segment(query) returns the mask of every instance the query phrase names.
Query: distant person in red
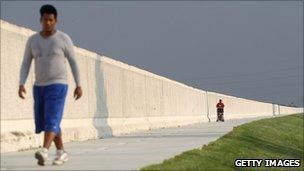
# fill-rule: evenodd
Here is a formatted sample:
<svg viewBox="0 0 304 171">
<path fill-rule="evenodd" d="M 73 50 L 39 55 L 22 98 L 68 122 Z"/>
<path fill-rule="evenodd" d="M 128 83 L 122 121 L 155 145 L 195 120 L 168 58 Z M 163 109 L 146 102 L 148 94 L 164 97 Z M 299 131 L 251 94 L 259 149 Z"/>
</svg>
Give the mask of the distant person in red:
<svg viewBox="0 0 304 171">
<path fill-rule="evenodd" d="M 217 110 L 217 122 L 220 121 L 224 122 L 224 115 L 223 117 L 224 113 L 224 105 L 225 107 L 224 102 L 223 104 L 221 99 L 220 99 L 216 106 Z"/>
</svg>

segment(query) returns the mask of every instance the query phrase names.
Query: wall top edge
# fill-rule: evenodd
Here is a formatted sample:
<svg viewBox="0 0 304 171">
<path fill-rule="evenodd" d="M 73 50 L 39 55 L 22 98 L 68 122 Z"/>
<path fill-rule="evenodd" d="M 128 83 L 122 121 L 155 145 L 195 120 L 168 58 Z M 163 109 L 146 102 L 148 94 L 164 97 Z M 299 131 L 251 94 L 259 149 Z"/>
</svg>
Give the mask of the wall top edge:
<svg viewBox="0 0 304 171">
<path fill-rule="evenodd" d="M 208 92 L 208 93 L 222 96 L 226 97 L 237 98 L 254 101 L 267 104 L 273 104 L 268 102 L 263 102 L 255 100 L 238 97 L 219 93 L 210 91 L 208 91 L 193 87 L 177 81 L 158 75 L 146 70 L 127 64 L 117 60 L 115 60 L 102 54 L 99 54 L 95 52 L 76 46 L 74 46 L 76 52 L 82 55 L 90 58 L 96 60 L 114 65 L 119 67 L 122 68 L 130 70 L 140 74 L 165 81 L 171 82 L 172 83 L 177 84 L 183 87 L 204 93 Z M 26 36 L 29 36 L 36 33 L 37 32 L 33 30 L 16 24 L 11 23 L 2 19 L 0 19 L 0 28 Z M 299 107 L 297 108 L 301 109 L 303 108 Z M 287 107 L 289 106 L 285 106 L 283 107 Z M 284 105 L 279 105 L 282 106 Z"/>
</svg>

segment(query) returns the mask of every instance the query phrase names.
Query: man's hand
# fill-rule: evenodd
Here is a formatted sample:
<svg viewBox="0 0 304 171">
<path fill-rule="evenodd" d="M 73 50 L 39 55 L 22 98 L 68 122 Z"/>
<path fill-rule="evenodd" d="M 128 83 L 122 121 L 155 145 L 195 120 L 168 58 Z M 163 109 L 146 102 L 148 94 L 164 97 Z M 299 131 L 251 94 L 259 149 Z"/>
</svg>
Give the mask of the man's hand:
<svg viewBox="0 0 304 171">
<path fill-rule="evenodd" d="M 24 85 L 20 85 L 19 88 L 19 89 L 18 93 L 20 98 L 25 99 L 24 94 L 23 96 L 23 91 L 26 95 L 26 91 Z"/>
<path fill-rule="evenodd" d="M 76 87 L 76 88 L 74 92 L 74 96 L 75 100 L 79 99 L 82 95 L 82 90 L 80 86 Z"/>
</svg>

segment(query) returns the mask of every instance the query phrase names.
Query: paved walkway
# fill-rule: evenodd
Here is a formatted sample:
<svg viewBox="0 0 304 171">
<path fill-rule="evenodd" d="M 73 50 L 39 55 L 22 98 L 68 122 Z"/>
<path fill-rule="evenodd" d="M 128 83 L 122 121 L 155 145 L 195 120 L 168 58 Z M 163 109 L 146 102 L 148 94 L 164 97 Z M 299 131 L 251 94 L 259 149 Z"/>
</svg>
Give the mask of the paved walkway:
<svg viewBox="0 0 304 171">
<path fill-rule="evenodd" d="M 217 139 L 231 130 L 235 126 L 262 118 L 249 118 L 251 119 L 228 120 L 223 123 L 212 122 L 208 123 L 195 124 L 187 126 L 175 128 L 169 128 L 153 130 L 125 135 L 117 137 L 112 137 L 103 139 L 80 142 L 74 142 L 66 143 L 65 147 L 69 154 L 69 161 L 63 165 L 59 166 L 52 166 L 51 163 L 55 153 L 54 146 L 50 150 L 50 158 L 47 165 L 43 167 L 36 164 L 36 160 L 34 157 L 34 150 L 1 154 L 1 170 L 15 170 L 19 169 L 26 170 L 78 170 L 91 170 L 95 169 L 102 170 L 135 170 L 147 165 L 157 163 L 181 153 L 181 152 L 199 147 Z"/>
</svg>

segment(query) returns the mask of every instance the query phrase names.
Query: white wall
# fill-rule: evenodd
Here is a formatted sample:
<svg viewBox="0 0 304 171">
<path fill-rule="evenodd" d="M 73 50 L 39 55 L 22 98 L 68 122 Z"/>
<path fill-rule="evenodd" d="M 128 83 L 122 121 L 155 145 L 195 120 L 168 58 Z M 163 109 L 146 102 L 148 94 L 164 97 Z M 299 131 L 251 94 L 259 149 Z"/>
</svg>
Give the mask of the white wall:
<svg viewBox="0 0 304 171">
<path fill-rule="evenodd" d="M 225 114 L 226 119 L 263 116 L 273 116 L 271 115 L 298 113 L 303 112 L 303 109 L 274 105 L 270 103 L 264 103 L 202 90 L 194 88 L 138 68 L 129 65 L 78 47 L 75 47 L 83 85 L 83 97 L 76 101 L 72 98 L 75 85 L 69 65 L 68 81 L 69 85 L 68 96 L 66 100 L 66 106 L 64 112 L 64 118 L 62 122 L 63 134 L 65 142 L 70 141 L 84 140 L 156 128 L 191 124 L 199 122 L 208 122 L 207 113 L 209 117 L 213 122 L 216 117 L 215 105 L 220 97 L 226 105 Z M 19 73 L 25 45 L 27 38 L 35 32 L 29 29 L 8 23 L 8 22 L 1 20 L 1 152 L 13 151 L 37 147 L 41 144 L 42 139 L 41 134 L 38 135 L 34 134 L 33 105 L 32 88 L 34 81 L 34 67 L 33 62 L 26 84 L 27 95 L 25 100 L 20 99 L 17 93 L 18 89 Z"/>
</svg>

